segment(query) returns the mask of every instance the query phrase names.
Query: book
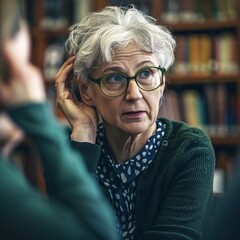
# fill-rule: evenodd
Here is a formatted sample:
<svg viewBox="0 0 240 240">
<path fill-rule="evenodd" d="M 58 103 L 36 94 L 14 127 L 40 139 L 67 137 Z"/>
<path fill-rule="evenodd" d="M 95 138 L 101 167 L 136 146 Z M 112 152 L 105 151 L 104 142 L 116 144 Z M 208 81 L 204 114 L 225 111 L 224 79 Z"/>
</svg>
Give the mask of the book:
<svg viewBox="0 0 240 240">
<path fill-rule="evenodd" d="M 212 69 L 211 63 L 211 53 L 212 49 L 211 44 L 211 39 L 209 35 L 205 34 L 201 34 L 200 37 L 200 69 L 199 69 L 202 74 L 206 74 L 211 73 Z"/>
<path fill-rule="evenodd" d="M 65 11 L 69 9 L 65 5 L 67 2 L 63 0 L 43 0 L 44 16 L 41 20 L 41 27 L 44 29 L 50 30 L 54 29 L 54 30 L 58 29 L 65 28 L 69 25 L 69 21 L 67 11 Z"/>
<path fill-rule="evenodd" d="M 180 14 L 179 16 L 180 10 L 180 5 L 179 0 L 169 0 L 167 1 L 163 1 L 163 10 L 161 16 L 160 16 L 163 21 L 171 23 L 175 23 L 179 21 L 180 19 Z"/>
<path fill-rule="evenodd" d="M 195 0 L 195 5 L 198 16 L 198 21 L 202 21 L 201 22 L 206 20 L 210 18 L 211 12 L 209 1 L 210 0 L 203 0 L 201 1 Z"/>
<path fill-rule="evenodd" d="M 184 22 L 196 22 L 198 19 L 198 9 L 196 7 L 196 1 L 194 0 L 180 0 L 180 20 Z"/>
<path fill-rule="evenodd" d="M 215 136 L 217 134 L 216 119 L 216 101 L 214 91 L 215 86 L 214 85 L 209 83 L 210 84 L 205 84 L 203 87 L 203 91 L 206 102 L 205 106 L 206 118 L 206 124 L 205 128 L 207 133 L 211 136 Z"/>
<path fill-rule="evenodd" d="M 219 34 L 215 34 L 211 35 L 211 73 L 215 73 L 219 72 Z"/>
<path fill-rule="evenodd" d="M 64 55 L 65 53 L 64 46 L 62 43 L 58 42 L 55 42 L 47 46 L 44 53 L 44 70 L 43 68 L 44 77 L 46 81 L 52 81 L 60 68 L 64 60 Z"/>
<path fill-rule="evenodd" d="M 216 0 L 217 13 L 216 14 L 217 20 L 222 21 L 227 20 L 228 18 L 227 8 L 227 4 L 226 0 Z"/>
<path fill-rule="evenodd" d="M 236 91 L 236 95 L 234 108 L 236 112 L 236 122 L 238 129 L 237 131 L 239 135 L 240 133 L 240 85 L 238 85 Z"/>
<path fill-rule="evenodd" d="M 167 89 L 166 92 L 163 97 L 161 107 L 160 105 L 159 113 L 159 117 L 164 117 L 172 120 L 179 121 L 181 120 L 179 102 L 179 98 L 178 94 L 175 90 L 171 89 Z"/>
<path fill-rule="evenodd" d="M 227 15 L 228 19 L 237 19 L 237 13 L 236 8 L 237 10 L 237 3 L 238 5 L 237 1 L 239 0 L 225 0 L 226 10 Z"/>
<path fill-rule="evenodd" d="M 184 90 L 182 93 L 183 108 L 184 108 L 185 121 L 191 126 L 200 128 L 204 128 L 205 122 L 205 118 L 203 109 L 204 107 L 202 99 L 202 97 L 198 91 L 194 89 L 189 89 L 191 90 Z"/>
<path fill-rule="evenodd" d="M 233 89 L 229 88 L 229 93 L 227 97 L 227 101 L 226 105 L 227 105 L 226 109 L 227 122 L 229 131 L 229 135 L 235 136 L 239 136 L 240 132 L 237 130 L 239 130 L 239 126 L 237 124 L 237 109 L 235 109 L 235 104 L 237 96 L 236 95 L 235 89 Z"/>
<path fill-rule="evenodd" d="M 175 62 L 173 66 L 172 71 L 175 73 L 185 74 L 189 72 L 188 55 L 187 37 L 186 35 L 177 35 L 176 38 L 176 45 L 175 58 Z"/>
<path fill-rule="evenodd" d="M 187 74 L 195 74 L 199 73 L 204 74 L 216 73 L 223 74 L 234 74 L 238 73 L 239 69 L 238 64 L 238 58 L 236 48 L 237 44 L 237 40 L 231 32 L 221 32 L 223 33 L 209 34 L 205 33 L 191 34 L 181 34 L 177 35 L 176 40 L 177 47 L 175 53 L 175 62 L 172 69 L 172 73 Z"/>
<path fill-rule="evenodd" d="M 193 73 L 199 73 L 200 71 L 200 56 L 201 52 L 200 45 L 200 35 L 198 34 L 191 34 L 189 37 L 188 42 L 189 40 L 189 62 L 190 72 Z"/>
<path fill-rule="evenodd" d="M 223 136 L 227 135 L 229 131 L 228 127 L 227 118 L 227 88 L 225 84 L 226 83 L 217 83 L 214 89 L 215 104 L 215 108 L 216 112 L 215 111 L 216 119 L 216 129 L 217 133 L 215 133 L 219 136 Z"/>
<path fill-rule="evenodd" d="M 91 8 L 91 1 L 87 0 L 73 0 L 73 7 L 72 5 L 73 11 L 73 23 L 77 23 L 81 21 L 86 15 L 90 10 Z"/>
<path fill-rule="evenodd" d="M 225 32 L 218 35 L 218 46 L 217 44 L 218 50 L 218 57 L 219 67 L 218 72 L 221 73 L 225 74 L 226 73 L 232 73 L 233 71 L 235 72 L 236 65 L 233 54 L 236 49 L 233 49 L 234 43 L 234 37 L 232 33 L 230 32 Z"/>
</svg>

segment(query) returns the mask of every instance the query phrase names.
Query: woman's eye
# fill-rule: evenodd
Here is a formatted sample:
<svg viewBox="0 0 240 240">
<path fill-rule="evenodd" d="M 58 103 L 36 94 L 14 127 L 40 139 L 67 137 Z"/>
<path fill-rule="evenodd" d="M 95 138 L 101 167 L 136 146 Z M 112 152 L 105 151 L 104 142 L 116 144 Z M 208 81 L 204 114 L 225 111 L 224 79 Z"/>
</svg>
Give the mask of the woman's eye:
<svg viewBox="0 0 240 240">
<path fill-rule="evenodd" d="M 152 76 L 152 74 L 150 70 L 149 69 L 145 69 L 139 73 L 138 76 L 141 78 L 147 78 L 151 76 Z"/>
<path fill-rule="evenodd" d="M 108 76 L 106 80 L 108 82 L 120 82 L 125 81 L 125 77 L 123 75 L 119 74 L 112 74 Z"/>
</svg>

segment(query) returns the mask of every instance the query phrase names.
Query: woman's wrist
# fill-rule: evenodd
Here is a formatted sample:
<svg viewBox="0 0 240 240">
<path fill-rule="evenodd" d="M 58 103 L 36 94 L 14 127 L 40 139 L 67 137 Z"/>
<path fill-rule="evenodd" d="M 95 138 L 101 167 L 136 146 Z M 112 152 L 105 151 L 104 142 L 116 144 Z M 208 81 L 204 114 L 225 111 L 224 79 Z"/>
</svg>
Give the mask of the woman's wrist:
<svg viewBox="0 0 240 240">
<path fill-rule="evenodd" d="M 92 143 L 94 144 L 96 140 L 96 131 L 91 130 L 91 129 L 89 130 L 85 128 L 86 129 L 73 129 L 71 135 L 71 139 L 72 141 L 81 142 L 87 142 Z"/>
</svg>

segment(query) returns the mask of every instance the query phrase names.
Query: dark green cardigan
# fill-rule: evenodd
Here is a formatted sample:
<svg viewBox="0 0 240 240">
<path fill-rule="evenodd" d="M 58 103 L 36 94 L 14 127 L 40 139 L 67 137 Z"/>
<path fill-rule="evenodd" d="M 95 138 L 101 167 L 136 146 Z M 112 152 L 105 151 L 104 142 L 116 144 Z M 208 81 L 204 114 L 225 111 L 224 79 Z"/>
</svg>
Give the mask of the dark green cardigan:
<svg viewBox="0 0 240 240">
<path fill-rule="evenodd" d="M 41 104 L 28 104 L 30 105 L 20 106 L 13 109 L 9 109 L 8 113 L 33 141 L 39 152 L 47 181 L 47 186 L 51 192 L 50 199 L 32 188 L 19 171 L 11 164 L 5 161 L 1 155 L 0 160 L 0 239 L 11 240 L 70 240 L 117 239 L 114 226 L 114 218 L 112 210 L 106 202 L 103 195 L 99 191 L 95 183 L 86 171 L 84 165 L 78 155 L 74 153 L 69 145 L 68 137 L 63 129 L 58 123 L 47 105 Z"/>
<path fill-rule="evenodd" d="M 215 154 L 209 137 L 202 131 L 196 128 L 192 128 L 181 122 L 176 122 L 165 119 L 161 119 L 166 126 L 166 132 L 164 136 L 155 159 L 147 169 L 147 170 L 140 175 L 137 185 L 136 194 L 136 219 L 135 240 L 176 240 L 181 239 L 190 240 L 188 239 L 196 240 L 202 238 L 203 231 L 202 231 L 204 220 L 208 212 L 212 198 L 213 190 L 213 180 L 215 165 Z M 80 153 L 85 155 L 86 165 L 93 175 L 96 173 L 97 161 L 101 156 L 100 146 L 87 143 L 80 143 L 71 141 L 71 145 Z M 105 195 L 109 198 L 108 193 L 103 189 Z"/>
</svg>

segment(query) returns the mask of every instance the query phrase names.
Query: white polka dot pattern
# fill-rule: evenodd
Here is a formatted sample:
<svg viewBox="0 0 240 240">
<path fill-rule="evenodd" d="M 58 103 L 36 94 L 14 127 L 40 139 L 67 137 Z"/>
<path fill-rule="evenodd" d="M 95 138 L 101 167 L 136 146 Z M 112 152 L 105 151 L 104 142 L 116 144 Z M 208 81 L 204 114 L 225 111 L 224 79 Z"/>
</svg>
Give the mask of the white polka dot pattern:
<svg viewBox="0 0 240 240">
<path fill-rule="evenodd" d="M 138 154 L 133 157 L 123 164 L 115 164 L 111 158 L 112 152 L 105 136 L 105 130 L 103 124 L 100 124 L 98 128 L 97 144 L 102 147 L 102 154 L 97 169 L 97 175 L 98 175 L 100 184 L 106 187 L 112 200 L 112 204 L 115 210 L 118 219 L 119 225 L 119 230 L 123 240 L 133 240 L 136 220 L 135 217 L 135 204 L 136 188 L 138 177 L 149 166 L 153 160 L 159 148 L 161 140 L 164 135 L 165 131 L 165 127 L 159 119 L 157 122 L 157 130 L 153 136 L 149 139 L 145 145 Z"/>
</svg>

